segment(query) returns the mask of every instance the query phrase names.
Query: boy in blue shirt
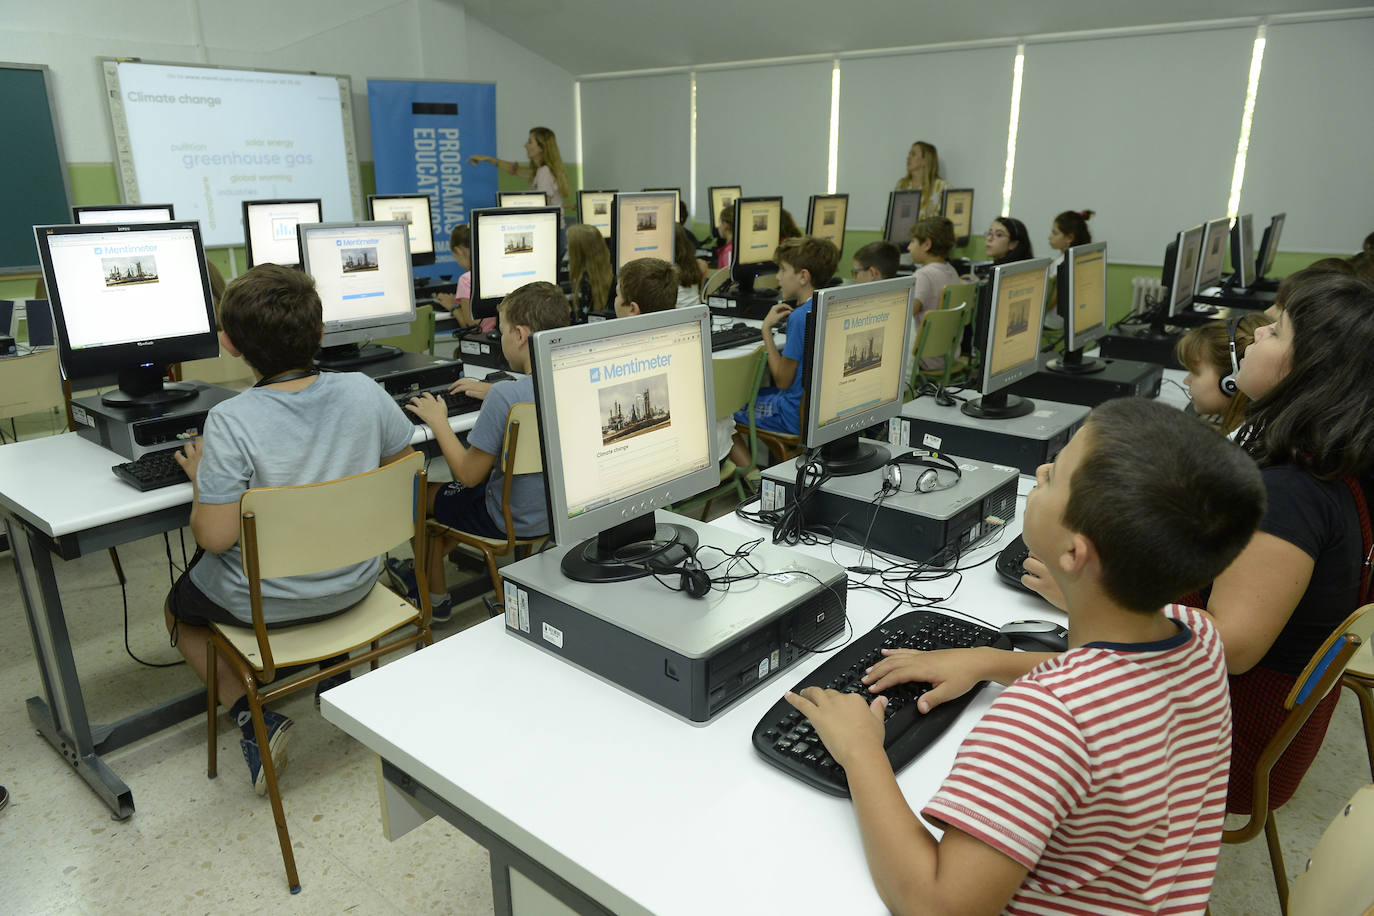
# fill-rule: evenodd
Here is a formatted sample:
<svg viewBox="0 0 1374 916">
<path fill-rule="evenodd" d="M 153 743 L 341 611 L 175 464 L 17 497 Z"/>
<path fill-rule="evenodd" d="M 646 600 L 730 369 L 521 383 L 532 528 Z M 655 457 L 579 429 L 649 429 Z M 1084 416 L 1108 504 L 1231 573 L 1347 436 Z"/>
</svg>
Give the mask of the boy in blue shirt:
<svg viewBox="0 0 1374 916">
<path fill-rule="evenodd" d="M 762 340 L 767 353 L 767 362 L 773 385 L 761 388 L 755 402 L 755 422 L 758 429 L 797 436 L 801 432 L 800 413 L 804 392 L 801 365 L 804 354 L 805 321 L 810 311 L 815 290 L 826 286 L 833 277 L 839 258 L 839 250 L 829 240 L 803 236 L 786 240 L 777 248 L 774 259 L 778 264 L 778 287 L 782 299 L 802 303 L 795 308 L 784 303 L 774 306 L 763 320 Z M 747 437 L 737 432 L 730 457 L 740 468 L 751 462 Z M 785 319 L 786 342 L 780 352 L 772 336 L 772 327 Z M 747 426 L 749 421 L 747 408 L 735 413 L 735 421 Z"/>
</svg>

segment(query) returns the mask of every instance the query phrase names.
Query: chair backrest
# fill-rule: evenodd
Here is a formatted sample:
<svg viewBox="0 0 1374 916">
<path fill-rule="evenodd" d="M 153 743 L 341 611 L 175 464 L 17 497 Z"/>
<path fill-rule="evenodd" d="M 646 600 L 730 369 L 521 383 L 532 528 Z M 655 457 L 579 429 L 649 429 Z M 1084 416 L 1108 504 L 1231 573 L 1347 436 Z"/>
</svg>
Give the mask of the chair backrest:
<svg viewBox="0 0 1374 916">
<path fill-rule="evenodd" d="M 543 473 L 542 453 L 538 433 L 537 419 L 534 402 L 527 401 L 514 403 L 508 412 L 503 451 L 507 477 L 532 473 Z"/>
<path fill-rule="evenodd" d="M 1288 916 L 1357 916 L 1374 912 L 1374 869 L 1369 868 L 1369 850 L 1374 847 L 1374 785 L 1366 785 L 1358 790 L 1327 827 L 1305 866 L 1293 882 L 1287 904 Z"/>
<path fill-rule="evenodd" d="M 417 491 L 417 475 L 425 463 L 420 453 L 413 453 L 382 467 L 336 480 L 297 486 L 250 489 L 240 500 L 242 561 L 245 574 L 252 580 L 254 563 L 259 578 L 272 578 L 326 571 L 374 558 L 415 535 L 418 520 L 423 521 L 423 494 Z"/>
<path fill-rule="evenodd" d="M 53 347 L 56 341 L 51 308 L 48 299 L 28 299 L 25 306 L 26 335 L 29 347 Z"/>
<path fill-rule="evenodd" d="M 14 300 L 6 299 L 0 299 L 0 335 L 13 337 L 13 319 L 15 308 Z"/>
<path fill-rule="evenodd" d="M 960 306 L 965 306 L 965 326 L 971 323 L 976 313 L 978 301 L 978 283 L 956 283 L 947 285 L 942 290 L 939 309 L 947 310 Z"/>
<path fill-rule="evenodd" d="M 47 349 L 26 355 L 0 359 L 0 418 L 6 419 L 66 406 L 65 402 L 57 349 Z"/>
<path fill-rule="evenodd" d="M 763 347 L 759 347 L 752 353 L 730 358 L 712 359 L 713 384 L 715 396 L 715 419 L 722 420 L 731 417 L 740 409 L 752 403 L 757 395 L 766 362 L 766 353 Z"/>
<path fill-rule="evenodd" d="M 375 342 L 380 344 L 394 346 L 410 353 L 433 352 L 435 333 L 434 307 L 428 304 L 417 306 L 415 319 L 406 334 L 393 337 L 380 339 Z"/>
<path fill-rule="evenodd" d="M 962 333 L 967 305 L 960 304 L 951 309 L 928 310 L 922 314 L 921 326 L 913 349 L 917 360 L 926 357 L 944 356 L 948 359 L 953 357 Z"/>
<path fill-rule="evenodd" d="M 1357 609 L 1331 633 L 1310 659 L 1284 701 L 1284 708 L 1291 711 L 1313 700 L 1318 702 L 1337 686 L 1350 660 L 1359 649 L 1374 627 L 1374 603 Z"/>
<path fill-rule="evenodd" d="M 219 355 L 212 358 L 188 361 L 179 364 L 178 377 L 184 380 L 189 379 L 220 385 L 235 382 L 253 383 L 256 374 L 241 356 L 233 356 L 221 346 Z"/>
<path fill-rule="evenodd" d="M 703 284 L 701 293 L 702 301 L 706 301 L 707 297 L 713 294 L 726 284 L 730 278 L 730 267 L 724 267 L 716 270 L 708 275 Z"/>
</svg>

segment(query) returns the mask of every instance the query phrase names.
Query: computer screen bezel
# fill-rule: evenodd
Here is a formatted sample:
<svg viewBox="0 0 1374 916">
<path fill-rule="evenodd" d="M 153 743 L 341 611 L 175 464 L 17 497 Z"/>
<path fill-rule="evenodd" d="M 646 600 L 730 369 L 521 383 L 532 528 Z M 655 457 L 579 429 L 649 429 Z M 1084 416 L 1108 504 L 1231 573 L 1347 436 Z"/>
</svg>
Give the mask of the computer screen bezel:
<svg viewBox="0 0 1374 916">
<path fill-rule="evenodd" d="M 664 193 L 671 191 L 675 193 L 677 197 L 674 209 L 674 218 L 676 222 L 681 223 L 681 210 L 683 198 L 681 187 L 660 187 L 658 188 L 644 188 L 640 190 L 645 193 L 656 192 Z"/>
<path fill-rule="evenodd" d="M 496 207 L 468 211 L 471 240 L 471 268 L 472 278 L 470 288 L 471 295 L 470 308 L 482 310 L 482 314 L 492 314 L 492 310 L 498 306 L 506 295 L 481 296 L 481 276 L 480 265 L 481 259 L 480 234 L 478 224 L 479 220 L 489 218 L 507 218 L 538 214 L 553 214 L 555 219 L 555 238 L 559 235 L 557 223 L 559 212 L 558 207 L 534 207 L 506 208 Z M 549 282 L 557 283 L 559 259 L 558 249 L 555 248 L 552 278 Z"/>
<path fill-rule="evenodd" d="M 662 197 L 675 189 L 667 189 L 659 191 L 618 192 L 612 203 L 612 227 L 610 239 L 608 240 L 613 267 L 617 275 L 623 266 L 620 259 L 619 241 L 621 236 L 620 215 L 622 201 L 648 200 L 652 198 Z M 671 264 L 676 255 L 676 233 L 674 230 L 669 241 L 670 257 L 666 259 Z M 673 226 L 678 225 L 677 220 L 678 212 L 675 208 L 672 213 Z"/>
<path fill-rule="evenodd" d="M 571 545 L 596 536 L 613 527 L 688 498 L 719 483 L 719 471 L 711 442 L 715 413 L 709 310 L 704 306 L 695 306 L 537 332 L 529 341 L 540 443 L 544 461 L 545 498 L 552 537 L 558 545 Z M 612 337 L 695 324 L 700 332 L 706 435 L 708 440 L 707 461 L 703 467 L 671 480 L 569 518 L 566 491 L 559 463 L 561 454 L 557 425 L 558 393 L 551 383 L 554 348 L 577 346 Z"/>
<path fill-rule="evenodd" d="M 372 194 L 367 197 L 367 211 L 369 220 L 376 222 L 375 217 L 374 202 L 378 200 L 415 200 L 424 199 L 426 203 L 426 211 L 429 224 L 428 238 L 430 250 L 426 252 L 417 252 L 411 247 L 410 254 L 412 268 L 416 266 L 428 266 L 434 264 L 436 259 L 436 246 L 434 240 L 434 199 L 428 194 L 418 192 L 414 193 L 384 194 Z"/>
<path fill-rule="evenodd" d="M 772 258 L 759 262 L 740 262 L 739 227 L 742 217 L 742 208 L 747 205 L 776 201 L 781 212 L 783 201 L 782 196 L 771 196 L 737 197 L 734 204 L 735 231 L 731 246 L 731 258 L 730 267 L 732 279 L 737 283 L 745 282 L 745 272 L 750 279 L 778 272 L 778 264 Z M 781 244 L 781 214 L 779 213 L 778 244 Z"/>
<path fill-rule="evenodd" d="M 910 241 L 909 233 L 901 239 L 895 239 L 891 238 L 894 225 L 894 218 L 898 200 L 903 196 L 915 195 L 916 211 L 917 215 L 916 222 L 920 219 L 920 210 L 922 203 L 922 188 L 890 190 L 884 223 L 883 238 L 904 251 L 907 247 Z"/>
<path fill-rule="evenodd" d="M 1166 276 L 1161 279 L 1166 281 L 1167 298 L 1165 304 L 1166 317 L 1174 317 L 1191 306 L 1197 272 L 1200 268 L 1203 237 L 1205 230 L 1205 224 L 1198 224 L 1179 231 L 1171 243 L 1174 249 L 1173 261 L 1171 267 L 1167 249 L 1164 267 Z M 1183 260 L 1182 256 L 1188 236 L 1195 233 L 1198 237 L 1198 259 L 1194 266 L 1192 276 L 1185 278 L 1181 276 Z M 1187 289 L 1186 295 L 1180 295 L 1180 289 Z"/>
<path fill-rule="evenodd" d="M 816 209 L 818 202 L 829 200 L 845 200 L 844 218 L 841 222 L 839 233 L 840 239 L 836 246 L 839 251 L 843 252 L 846 231 L 849 200 L 849 193 L 834 193 L 832 194 L 814 194 L 809 197 L 805 234 L 809 236 L 814 235 L 814 222 L 816 215 Z"/>
<path fill-rule="evenodd" d="M 1278 246 L 1286 220 L 1286 211 L 1273 215 L 1263 233 L 1256 257 L 1256 282 L 1265 279 L 1267 274 L 1273 267 L 1273 263 L 1278 251 Z"/>
<path fill-rule="evenodd" d="M 1194 278 L 1193 289 L 1194 296 L 1201 294 L 1204 290 L 1220 285 L 1224 274 L 1224 265 L 1229 245 L 1231 217 L 1219 217 L 1206 222 L 1199 254 L 1197 272 Z M 1225 233 L 1220 257 L 1215 276 L 1204 278 L 1203 272 L 1206 261 L 1207 242 L 1215 235 L 1220 233 Z"/>
<path fill-rule="evenodd" d="M 71 379 L 117 374 L 134 366 L 147 365 L 163 366 L 173 363 L 214 357 L 219 354 L 218 332 L 207 267 L 205 251 L 198 220 L 150 223 L 53 225 L 34 226 L 33 231 L 48 294 L 48 302 L 64 377 Z M 190 335 L 93 347 L 72 348 L 62 301 L 62 291 L 54 276 L 51 252 L 46 240 L 56 235 L 105 234 L 121 232 L 180 231 L 192 232 L 201 282 L 207 330 Z"/>
<path fill-rule="evenodd" d="M 1109 329 L 1107 318 L 1107 277 L 1108 259 L 1106 242 L 1096 242 L 1071 247 L 1066 250 L 1056 281 L 1057 304 L 1064 328 L 1064 348 L 1065 352 L 1080 351 L 1106 334 Z M 1073 306 L 1072 295 L 1077 256 L 1096 251 L 1102 252 L 1102 321 L 1094 328 L 1086 332 L 1079 332 L 1077 328 L 1076 311 Z"/>
<path fill-rule="evenodd" d="M 610 205 L 612 209 L 608 213 L 608 227 L 602 237 L 609 240 L 611 236 L 611 228 L 609 224 L 613 222 L 614 216 L 613 211 L 615 195 L 619 193 L 617 189 L 604 189 L 600 190 L 586 189 L 578 189 L 578 221 L 584 224 L 593 225 L 586 217 L 585 202 L 585 195 L 610 195 Z"/>
<path fill-rule="evenodd" d="M 408 282 L 405 286 L 409 310 L 405 317 L 398 316 L 381 319 L 374 317 L 331 321 L 322 315 L 324 330 L 321 347 L 334 347 L 407 334 L 416 316 L 415 286 Z M 402 220 L 386 221 L 357 220 L 324 222 L 311 224 L 298 224 L 297 236 L 301 259 L 300 268 L 313 278 L 310 266 L 305 234 L 340 230 L 400 227 L 404 236 L 407 261 L 406 274 L 408 278 L 413 274 L 409 251 L 409 224 Z"/>
<path fill-rule="evenodd" d="M 528 209 L 532 207 L 529 203 L 517 204 L 505 204 L 504 199 L 509 197 L 541 195 L 543 199 L 543 207 L 549 206 L 549 195 L 547 191 L 533 190 L 525 191 L 498 191 L 496 199 L 496 209 Z"/>
<path fill-rule="evenodd" d="M 165 209 L 168 214 L 167 220 L 155 220 L 151 222 L 176 222 L 174 204 L 148 203 L 125 203 L 121 204 L 89 205 L 78 205 L 72 207 L 73 224 L 84 225 L 132 225 L 135 221 L 124 220 L 102 223 L 84 223 L 81 218 L 82 214 L 92 212 L 110 212 Z M 150 222 L 145 219 L 137 222 Z"/>
<path fill-rule="evenodd" d="M 250 270 L 256 263 L 267 263 L 260 262 L 254 258 L 253 245 L 251 237 L 249 218 L 249 211 L 251 207 L 262 206 L 273 206 L 307 204 L 312 204 L 316 206 L 319 217 L 315 222 L 323 218 L 322 198 L 309 198 L 307 199 L 283 199 L 249 200 L 242 201 L 241 216 L 244 231 L 245 247 L 247 266 Z M 295 264 L 282 265 L 290 267 L 300 267 L 299 260 Z M 300 249 L 299 242 L 296 247 L 298 258 Z"/>
<path fill-rule="evenodd" d="M 1038 258 L 995 265 L 988 285 L 990 297 L 985 310 L 987 318 L 985 323 L 980 319 L 979 325 L 983 330 L 982 339 L 977 343 L 981 346 L 982 366 L 979 375 L 981 396 L 985 396 L 1002 391 L 1016 382 L 1036 373 L 1039 367 L 1039 341 L 1044 329 L 1045 303 L 1048 294 L 1050 258 Z M 1018 365 L 994 374 L 990 342 L 996 332 L 997 314 L 1002 284 L 1009 278 L 1038 270 L 1044 274 L 1041 309 L 1041 325 L 1034 333 L 1037 344 L 1030 359 Z"/>
<path fill-rule="evenodd" d="M 973 204 L 975 193 L 974 188 L 958 188 L 956 189 L 947 189 L 941 194 L 940 215 L 949 218 L 948 211 L 949 196 L 953 194 L 967 194 L 969 203 L 968 224 L 968 234 L 960 235 L 956 229 L 956 247 L 962 247 L 968 244 L 973 234 Z"/>
<path fill-rule="evenodd" d="M 1232 268 L 1231 286 L 1248 289 L 1255 284 L 1255 252 L 1253 228 L 1253 214 L 1247 213 L 1237 216 L 1231 228 L 1229 243 Z"/>
<path fill-rule="evenodd" d="M 732 190 L 735 192 L 732 202 L 743 196 L 742 186 L 736 185 L 708 186 L 708 207 L 711 211 L 709 222 L 712 236 L 717 239 L 721 238 L 718 220 L 721 207 L 716 207 L 716 192 Z"/>
</svg>

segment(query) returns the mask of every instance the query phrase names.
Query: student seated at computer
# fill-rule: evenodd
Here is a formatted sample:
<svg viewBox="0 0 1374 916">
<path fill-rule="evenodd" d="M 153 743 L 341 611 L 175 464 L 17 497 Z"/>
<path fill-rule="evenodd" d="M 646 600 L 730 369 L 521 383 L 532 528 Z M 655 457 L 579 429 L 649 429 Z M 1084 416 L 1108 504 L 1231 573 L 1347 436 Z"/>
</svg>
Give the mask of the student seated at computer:
<svg viewBox="0 0 1374 916">
<path fill-rule="evenodd" d="M 935 216 L 918 220 L 911 228 L 908 250 L 913 261 L 918 267 L 915 273 L 913 313 L 909 320 L 913 326 L 910 340 L 915 341 L 925 313 L 939 308 L 942 293 L 945 286 L 960 282 L 959 276 L 947 259 L 955 244 L 955 230 L 952 222 L 947 217 Z M 941 355 L 922 359 L 920 368 L 935 371 L 943 371 L 946 359 Z"/>
<path fill-rule="evenodd" d="M 1328 257 L 1317 260 L 1308 266 L 1289 275 L 1280 282 L 1273 302 L 1263 313 L 1272 322 L 1277 320 L 1291 291 L 1314 276 L 1323 273 L 1335 273 L 1352 276 L 1358 276 L 1374 283 L 1374 263 L 1357 255 L 1350 258 Z"/>
<path fill-rule="evenodd" d="M 947 182 L 939 175 L 940 167 L 938 152 L 934 145 L 924 141 L 915 141 L 906 156 L 906 173 L 896 184 L 896 190 L 920 189 L 922 193 L 918 219 L 939 215 L 944 193 L 947 189 Z"/>
<path fill-rule="evenodd" d="M 677 307 L 690 307 L 701 303 L 701 285 L 704 278 L 703 264 L 695 255 L 696 249 L 692 239 L 683 226 L 679 225 L 676 229 L 675 256 L 675 265 L 678 271 L 678 284 L 676 302 Z"/>
<path fill-rule="evenodd" d="M 1131 397 L 1101 404 L 1052 464 L 1041 466 L 1024 511 L 1024 539 L 1048 564 L 1068 611 L 1068 650 L 1062 653 L 1016 652 L 989 648 L 927 652 L 891 650 L 863 676 L 873 698 L 810 687 L 786 699 L 806 716 L 846 776 L 874 884 L 891 912 L 1203 912 L 1222 835 L 1231 738 L 1222 635 L 1203 611 L 1167 602 L 1214 577 L 1244 549 L 1263 513 L 1264 493 L 1258 470 L 1242 451 L 1174 408 Z M 917 701 L 922 712 L 966 691 L 983 678 L 1007 685 L 963 742 L 948 777 L 920 813 L 945 831 L 939 842 L 907 805 L 883 748 L 884 690 L 911 681 L 935 685 Z M 1196 506 L 1216 507 L 1206 526 L 1197 524 Z"/>
<path fill-rule="evenodd" d="M 779 233 L 780 243 L 792 238 L 798 238 L 804 234 L 789 211 L 784 208 L 780 210 Z"/>
<path fill-rule="evenodd" d="M 568 228 L 567 239 L 569 274 L 573 289 L 573 308 L 579 322 L 585 321 L 588 312 L 608 310 L 614 302 L 614 275 L 606 242 L 598 229 L 589 224 L 576 224 Z"/>
<path fill-rule="evenodd" d="M 754 407 L 756 428 L 791 435 L 800 434 L 800 410 L 804 392 L 801 365 L 804 355 L 805 324 L 815 290 L 824 287 L 834 275 L 840 252 L 830 240 L 804 236 L 780 244 L 773 257 L 778 265 L 778 286 L 781 298 L 798 302 L 795 308 L 784 303 L 773 306 L 763 320 L 761 331 L 772 385 L 760 389 Z M 740 467 L 748 466 L 751 460 L 747 437 L 736 432 L 730 457 Z M 772 335 L 772 327 L 785 319 L 786 340 L 783 351 L 779 351 Z M 736 422 L 748 425 L 748 409 L 742 409 L 735 414 Z"/>
<path fill-rule="evenodd" d="M 986 263 L 975 266 L 975 274 L 965 279 L 985 282 L 991 278 L 991 269 L 996 265 L 1034 258 L 1033 249 L 1028 230 L 1023 222 L 1013 217 L 1003 216 L 993 220 L 985 234 L 985 253 L 991 264 Z"/>
<path fill-rule="evenodd" d="M 701 243 L 691 231 L 688 227 L 688 221 L 690 216 L 688 207 L 685 201 L 679 200 L 678 227 L 682 229 L 686 235 L 689 245 L 689 250 L 694 253 Z"/>
<path fill-rule="evenodd" d="M 1176 347 L 1176 358 L 1187 371 L 1184 382 L 1191 403 L 1196 413 L 1211 420 L 1222 434 L 1229 435 L 1240 426 L 1251 401 L 1245 393 L 1233 388 L 1229 392 L 1221 383 L 1235 372 L 1232 362 L 1231 343 L 1234 335 L 1235 360 L 1239 361 L 1253 342 L 1256 328 L 1272 323 L 1263 313 L 1249 312 L 1234 323 L 1234 330 L 1228 329 L 1228 321 L 1217 321 L 1192 329 L 1181 337 Z"/>
<path fill-rule="evenodd" d="M 626 317 L 669 310 L 677 306 L 677 297 L 679 270 L 676 266 L 658 258 L 640 258 L 625 263 L 616 279 L 614 309 L 617 317 Z"/>
<path fill-rule="evenodd" d="M 259 379 L 255 386 L 210 409 L 202 437 L 186 444 L 176 457 L 195 487 L 189 524 L 200 549 L 167 597 L 164 614 L 171 639 L 196 674 L 205 681 L 209 622 L 252 626 L 252 612 L 238 544 L 240 526 L 239 499 L 250 488 L 309 484 L 361 473 L 409 454 L 412 425 L 379 384 L 361 373 L 317 373 L 312 361 L 323 334 L 322 307 L 312 278 L 301 271 L 268 263 L 253 267 L 228 285 L 220 305 L 221 345 L 233 356 L 242 356 Z M 381 564 L 374 558 L 324 574 L 263 581 L 263 613 L 269 629 L 326 618 L 347 609 L 373 588 Z M 267 785 L 242 683 L 221 659 L 217 676 L 218 699 L 242 731 L 241 745 L 256 792 L 263 795 Z M 264 708 L 270 752 L 280 774 L 292 719 Z M 319 693 L 345 678 L 331 679 L 316 686 Z"/>
<path fill-rule="evenodd" d="M 504 474 L 496 459 L 502 449 L 510 406 L 534 399 L 533 379 L 530 373 L 529 336 L 540 331 L 569 325 L 568 301 L 557 285 L 542 281 L 523 285 L 506 296 L 497 309 L 502 351 L 514 372 L 523 373 L 519 378 L 490 385 L 461 378 L 452 388 L 484 400 L 465 447 L 450 428 L 445 402 L 428 393 L 412 399 L 406 408 L 428 424 L 455 481 L 429 484 L 427 513 L 444 525 L 481 536 L 505 538 L 502 499 Z M 539 537 L 549 531 L 542 474 L 527 474 L 513 479 L 510 495 L 510 509 L 516 537 Z M 443 623 L 452 616 L 452 603 L 447 591 L 444 558 L 458 543 L 448 538 L 432 538 L 429 547 L 429 582 L 438 591 L 431 595 L 434 621 Z M 413 572 L 408 577 L 402 564 L 391 566 L 414 589 Z"/>
<path fill-rule="evenodd" d="M 1045 320 L 1045 328 L 1062 328 L 1062 320 L 1055 305 L 1057 301 L 1057 271 L 1070 247 L 1092 243 L 1092 237 L 1087 222 L 1096 212 L 1087 209 L 1079 211 L 1063 211 L 1054 217 L 1048 239 L 1049 245 L 1053 252 L 1049 283 L 1047 287 L 1047 306 Z"/>
<path fill-rule="evenodd" d="M 730 266 L 733 254 L 734 232 L 734 204 L 732 203 L 723 207 L 717 217 L 717 226 L 719 235 L 724 243 L 716 253 L 715 268 L 720 269 Z"/>
<path fill-rule="evenodd" d="M 1374 411 L 1374 285 L 1360 278 L 1321 271 L 1295 283 L 1277 323 L 1258 327 L 1237 373 L 1237 385 L 1253 402 L 1234 440 L 1260 465 L 1268 506 L 1257 533 L 1237 558 L 1213 581 L 1206 607 L 1220 633 L 1226 654 L 1234 725 L 1228 812 L 1250 812 L 1251 780 L 1260 749 L 1275 734 L 1286 713 L 1281 703 L 1318 647 L 1356 609 L 1367 601 L 1364 561 L 1371 541 L 1357 503 L 1374 499 L 1374 432 L 1367 421 Z M 1271 774 L 1269 807 L 1281 806 L 1292 795 L 1320 746 L 1340 692 L 1335 690 L 1315 709 Z M 1022 581 L 1056 604 L 1062 600 L 1034 548 Z M 1223 499 L 1211 497 L 1194 503 L 1197 528 L 1207 529 L 1228 510 Z"/>
<path fill-rule="evenodd" d="M 457 282 L 455 292 L 451 294 L 442 292 L 436 294 L 434 298 L 438 305 L 449 312 L 462 329 L 478 325 L 483 332 L 495 329 L 496 318 L 475 319 L 471 313 L 470 305 L 471 297 L 471 231 L 468 224 L 462 223 L 454 226 L 450 234 L 449 246 L 454 259 L 463 272 Z"/>
<path fill-rule="evenodd" d="M 897 246 L 885 240 L 878 240 L 866 244 L 856 251 L 852 259 L 853 263 L 852 274 L 854 281 L 860 283 L 892 278 L 896 276 L 900 260 L 900 252 Z"/>
</svg>

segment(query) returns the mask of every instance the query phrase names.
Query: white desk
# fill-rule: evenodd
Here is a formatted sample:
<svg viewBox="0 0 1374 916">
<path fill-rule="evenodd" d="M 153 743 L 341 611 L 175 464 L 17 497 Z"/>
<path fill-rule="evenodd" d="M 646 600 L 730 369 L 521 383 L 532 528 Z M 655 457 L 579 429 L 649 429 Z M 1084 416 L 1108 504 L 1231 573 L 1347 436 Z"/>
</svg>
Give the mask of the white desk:
<svg viewBox="0 0 1374 916">
<path fill-rule="evenodd" d="M 496 911 L 509 914 L 545 892 L 581 913 L 878 913 L 884 910 L 869 877 L 849 802 L 814 791 L 762 761 L 750 744 L 751 730 L 770 705 L 821 660 L 811 658 L 780 673 L 704 726 L 695 727 L 504 632 L 503 620 L 496 618 L 325 694 L 322 714 L 381 756 L 388 836 L 395 836 L 436 812 L 490 849 Z M 1065 616 L 1038 599 L 1001 584 L 990 563 L 967 572 L 948 606 L 969 611 L 995 625 L 1028 616 L 1065 621 Z M 918 809 L 935 791 L 951 767 L 958 745 L 995 696 L 991 688 L 978 698 L 943 738 L 897 777 L 909 803 Z M 869 630 L 892 606 L 874 593 L 850 592 L 848 613 L 857 633 Z M 991 556 L 1021 530 L 1016 518 L 996 544 L 970 553 L 965 566 Z M 766 531 L 730 516 L 715 523 L 753 535 Z M 947 595 L 953 579 L 924 585 L 928 595 Z M 413 702 L 415 696 L 450 696 L 441 707 Z M 858 551 L 836 544 L 834 555 L 852 563 Z M 689 599 L 664 592 L 663 612 Z M 800 549 L 829 557 L 830 547 Z"/>
<path fill-rule="evenodd" d="M 193 491 L 189 482 L 142 493 L 115 477 L 110 468 L 126 459 L 72 433 L 0 446 L 0 510 L 9 539 L 44 693 L 26 700 L 32 724 L 122 820 L 135 811 L 130 789 L 99 756 L 205 710 L 204 688 L 138 711 L 112 724 L 92 724 L 88 718 L 51 557 L 70 559 L 187 525 Z M 477 413 L 450 418 L 454 431 L 471 430 Z M 418 424 L 410 441 L 418 446 L 433 438 L 427 427 Z"/>
</svg>

